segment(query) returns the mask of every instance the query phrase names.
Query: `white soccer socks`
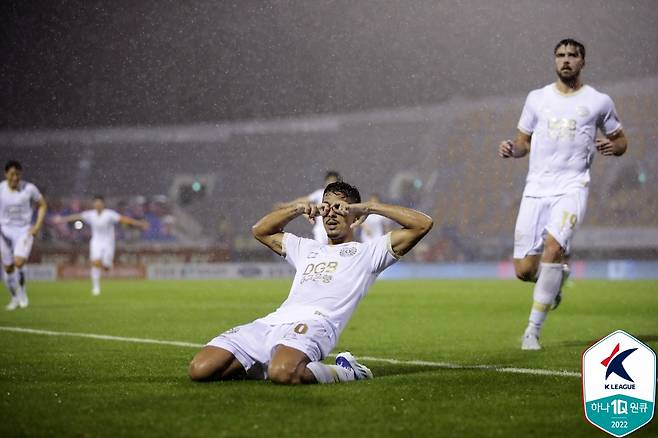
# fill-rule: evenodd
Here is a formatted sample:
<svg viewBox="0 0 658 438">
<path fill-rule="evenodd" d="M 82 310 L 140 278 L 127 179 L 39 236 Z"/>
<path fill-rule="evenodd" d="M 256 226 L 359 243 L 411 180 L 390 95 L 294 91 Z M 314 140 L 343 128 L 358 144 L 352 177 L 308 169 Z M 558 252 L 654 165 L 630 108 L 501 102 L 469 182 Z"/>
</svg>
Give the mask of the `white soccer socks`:
<svg viewBox="0 0 658 438">
<path fill-rule="evenodd" d="M 11 273 L 4 272 L 4 281 L 8 291 L 9 291 L 11 298 L 10 302 L 6 307 L 7 310 L 14 310 L 18 305 L 18 281 L 16 269 Z"/>
<path fill-rule="evenodd" d="M 100 294 L 100 286 L 101 272 L 101 268 L 100 268 L 93 266 L 90 273 L 91 278 L 92 282 L 92 295 L 96 295 Z"/>
<path fill-rule="evenodd" d="M 337 365 L 327 365 L 320 362 L 309 362 L 306 366 L 316 378 L 317 382 L 323 384 L 332 383 L 347 382 L 356 380 L 354 370 Z"/>
<path fill-rule="evenodd" d="M 533 297 L 533 304 L 529 319 L 529 323 L 526 331 L 526 335 L 531 335 L 535 337 L 539 337 L 542 326 L 553 303 L 559 291 L 562 282 L 563 274 L 562 264 L 558 263 L 545 263 L 541 262 L 540 273 L 534 288 Z"/>
</svg>

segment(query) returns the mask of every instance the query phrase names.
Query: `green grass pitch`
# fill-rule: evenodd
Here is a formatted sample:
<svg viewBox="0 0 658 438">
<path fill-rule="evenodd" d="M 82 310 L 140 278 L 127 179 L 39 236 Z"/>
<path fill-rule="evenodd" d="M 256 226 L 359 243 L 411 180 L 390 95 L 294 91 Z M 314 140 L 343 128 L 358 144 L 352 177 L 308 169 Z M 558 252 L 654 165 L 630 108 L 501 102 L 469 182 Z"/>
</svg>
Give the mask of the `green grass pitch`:
<svg viewBox="0 0 658 438">
<path fill-rule="evenodd" d="M 196 348 L 0 331 L 0 436 L 137 436 L 142 437 L 213 436 L 218 437 L 364 436 L 531 437 L 606 436 L 583 419 L 579 377 L 506 373 L 485 369 L 364 361 L 374 372 L 375 380 L 348 384 L 289 387 L 254 381 L 199 384 L 188 381 L 185 370 Z M 518 346 L 531 302 L 531 286 L 515 281 L 377 281 L 344 332 L 334 353 L 348 348 L 357 356 L 470 365 L 481 365 L 580 372 L 580 353 L 596 340 L 619 328 L 628 331 L 656 350 L 658 346 L 658 282 L 578 281 L 566 290 L 562 306 L 548 318 L 542 339 L 544 351 L 523 353 Z M 29 283 L 30 308 L 13 312 L 0 311 L 0 326 L 188 342 L 201 344 L 230 327 L 265 315 L 285 299 L 290 281 L 243 281 L 201 282 L 105 281 L 102 296 L 91 297 L 88 282 Z M 656 419 L 632 436 L 658 436 Z"/>
</svg>

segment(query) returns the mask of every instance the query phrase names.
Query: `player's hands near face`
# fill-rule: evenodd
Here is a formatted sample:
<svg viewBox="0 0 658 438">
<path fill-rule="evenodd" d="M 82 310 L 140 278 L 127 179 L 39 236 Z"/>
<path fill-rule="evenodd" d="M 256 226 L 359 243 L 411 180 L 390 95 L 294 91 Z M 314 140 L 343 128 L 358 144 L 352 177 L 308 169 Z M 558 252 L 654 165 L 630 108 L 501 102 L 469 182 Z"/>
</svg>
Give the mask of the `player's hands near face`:
<svg viewBox="0 0 658 438">
<path fill-rule="evenodd" d="M 350 226 L 352 229 L 357 227 L 363 223 L 367 217 L 367 212 L 368 210 L 367 205 L 362 203 L 350 204 L 344 201 L 337 201 L 331 205 L 331 210 L 342 216 L 352 215 L 358 218 Z"/>
<path fill-rule="evenodd" d="M 616 155 L 616 146 L 614 142 L 607 138 L 597 138 L 595 144 L 596 148 L 598 152 L 605 156 L 611 156 Z"/>
<path fill-rule="evenodd" d="M 499 144 L 498 152 L 498 156 L 501 158 L 507 158 L 514 157 L 514 145 L 512 141 L 508 139 L 503 141 Z"/>
<path fill-rule="evenodd" d="M 320 215 L 320 209 L 318 205 L 310 203 L 299 203 L 296 207 L 298 212 L 300 212 L 311 224 L 315 224 L 315 217 Z"/>
</svg>

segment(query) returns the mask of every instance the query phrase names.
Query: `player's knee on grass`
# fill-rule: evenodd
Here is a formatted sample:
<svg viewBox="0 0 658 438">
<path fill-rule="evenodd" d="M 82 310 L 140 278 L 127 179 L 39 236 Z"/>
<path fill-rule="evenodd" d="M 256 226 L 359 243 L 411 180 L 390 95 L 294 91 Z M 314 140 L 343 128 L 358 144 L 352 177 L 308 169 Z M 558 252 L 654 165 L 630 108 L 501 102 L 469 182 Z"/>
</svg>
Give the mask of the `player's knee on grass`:
<svg viewBox="0 0 658 438">
<path fill-rule="evenodd" d="M 200 382 L 212 380 L 216 377 L 218 369 L 217 364 L 209 360 L 205 359 L 198 359 L 196 356 L 190 363 L 188 370 L 188 374 L 191 380 Z"/>
<path fill-rule="evenodd" d="M 303 372 L 299 372 L 298 368 L 284 363 L 271 363 L 268 367 L 268 376 L 271 381 L 278 384 L 283 384 L 287 385 L 300 384 L 302 383 Z"/>
</svg>

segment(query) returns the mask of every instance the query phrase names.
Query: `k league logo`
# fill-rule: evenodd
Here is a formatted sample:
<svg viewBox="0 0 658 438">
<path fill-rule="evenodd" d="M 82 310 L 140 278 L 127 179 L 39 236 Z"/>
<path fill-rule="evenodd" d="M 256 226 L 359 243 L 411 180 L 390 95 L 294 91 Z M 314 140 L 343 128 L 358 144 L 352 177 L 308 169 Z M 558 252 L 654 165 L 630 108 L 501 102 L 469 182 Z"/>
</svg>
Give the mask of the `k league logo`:
<svg viewBox="0 0 658 438">
<path fill-rule="evenodd" d="M 618 330 L 599 341 L 583 353 L 582 362 L 582 376 L 584 409 L 587 420 L 597 427 L 614 436 L 622 437 L 631 433 L 648 423 L 653 418 L 656 389 L 656 355 L 651 349 L 635 338 L 624 331 Z"/>
</svg>

